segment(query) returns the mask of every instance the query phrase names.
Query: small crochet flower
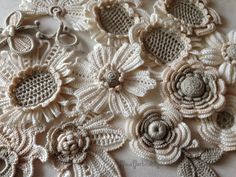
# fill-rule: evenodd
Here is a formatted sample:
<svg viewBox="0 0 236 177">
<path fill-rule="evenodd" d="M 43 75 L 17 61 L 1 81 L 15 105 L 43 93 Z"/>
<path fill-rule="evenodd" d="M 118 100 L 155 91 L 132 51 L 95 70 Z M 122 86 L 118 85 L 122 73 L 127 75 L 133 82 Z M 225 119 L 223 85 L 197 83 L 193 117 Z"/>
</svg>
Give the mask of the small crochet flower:
<svg viewBox="0 0 236 177">
<path fill-rule="evenodd" d="M 191 140 L 191 133 L 187 125 L 182 122 L 183 119 L 180 113 L 176 110 L 169 104 L 166 102 L 160 105 L 160 107 L 149 104 L 145 104 L 139 107 L 137 116 L 133 119 L 131 119 L 127 122 L 126 131 L 128 133 L 131 140 L 129 144 L 132 151 L 141 157 L 153 161 L 155 161 L 159 164 L 167 165 L 176 162 L 180 157 L 182 153 L 182 149 L 188 146 Z"/>
<path fill-rule="evenodd" d="M 210 116 L 214 113 L 223 109 L 225 104 L 225 99 L 224 95 L 225 91 L 225 84 L 223 80 L 219 78 L 219 75 L 216 69 L 211 67 L 204 67 L 201 63 L 194 61 L 189 60 L 189 62 L 183 61 L 176 65 L 166 68 L 163 73 L 163 80 L 162 85 L 163 97 L 168 100 L 169 100 L 172 105 L 182 113 L 185 118 L 196 118 L 194 117 L 202 118 L 206 118 Z"/>
<path fill-rule="evenodd" d="M 95 3 L 91 3 L 89 10 L 93 13 L 91 14 L 87 13 L 87 18 L 89 19 L 88 23 L 90 27 L 89 30 L 91 34 L 91 38 L 102 44 L 106 45 L 121 46 L 125 42 L 129 42 L 128 38 L 128 34 L 131 28 L 136 24 L 142 21 L 149 16 L 147 14 L 143 9 L 138 8 L 141 4 L 139 0 L 100 0 Z"/>
<path fill-rule="evenodd" d="M 74 80 L 70 66 L 69 68 L 70 63 L 64 62 L 71 56 L 72 52 L 68 52 L 63 48 L 57 45 L 53 45 L 45 52 L 43 56 L 39 55 L 40 50 L 36 51 L 32 57 L 21 57 L 6 51 L 2 51 L 0 55 L 0 63 L 1 67 L 0 72 L 0 78 L 2 82 L 0 89 L 0 107 L 3 111 L 3 115 L 0 116 L 0 120 L 10 123 L 15 123 L 19 122 L 24 124 L 31 123 L 35 125 L 42 123 L 42 120 L 49 122 L 58 117 L 63 112 L 63 108 L 68 104 L 68 96 L 73 96 L 73 89 L 71 84 Z M 65 98 L 67 95 L 67 101 Z"/>
<path fill-rule="evenodd" d="M 42 147 L 35 144 L 35 137 L 39 130 L 37 130 L 34 128 L 30 128 L 26 129 L 22 126 L 12 127 L 7 126 L 4 124 L 0 124 L 0 159 L 4 161 L 5 165 L 4 169 L 0 171 L 0 176 L 3 177 L 12 177 L 16 175 L 16 169 L 20 169 L 22 172 L 24 177 L 32 177 L 33 175 L 33 160 L 38 159 L 40 159 L 44 163 L 47 159 L 48 155 L 46 150 Z"/>
<path fill-rule="evenodd" d="M 85 111 L 89 111 L 90 110 L 98 113 L 105 109 L 108 106 L 110 110 L 113 114 L 120 114 L 126 117 L 134 115 L 136 107 L 139 106 L 138 97 L 143 97 L 149 90 L 154 89 L 156 85 L 156 81 L 150 78 L 149 71 L 139 69 L 143 62 L 140 56 L 141 50 L 139 44 L 134 44 L 130 45 L 125 43 L 116 51 L 115 48 L 103 46 L 99 44 L 94 47 L 94 51 L 89 54 L 88 58 L 88 62 L 83 60 L 79 60 L 75 66 L 74 70 L 79 84 L 79 89 L 75 93 L 78 99 L 78 107 Z"/>
<path fill-rule="evenodd" d="M 88 19 L 85 17 L 87 12 L 86 10 L 86 6 L 87 0 L 36 0 L 22 0 L 21 4 L 20 5 L 20 10 L 30 14 L 43 15 L 49 15 L 55 17 L 67 22 L 68 23 L 76 30 L 80 31 L 84 31 L 88 29 L 88 26 L 86 22 Z"/>
<path fill-rule="evenodd" d="M 174 20 L 176 24 L 180 25 L 180 30 L 184 32 L 188 35 L 192 35 L 194 34 L 197 36 L 201 36 L 214 32 L 217 24 L 221 24 L 221 20 L 217 12 L 213 9 L 209 7 L 208 8 L 208 4 L 207 0 L 157 0 L 157 1 L 154 6 L 154 13 L 152 14 L 152 18 L 158 18 L 163 21 Z"/>
<path fill-rule="evenodd" d="M 216 32 L 206 37 L 206 43 L 210 46 L 208 47 L 203 49 L 200 53 L 199 59 L 205 64 L 217 67 L 221 77 L 225 80 L 227 84 L 232 84 L 236 83 L 236 31 L 232 29 L 225 37 L 225 35 L 218 32 Z"/>
<path fill-rule="evenodd" d="M 65 173 L 69 177 L 72 175 L 72 171 L 69 170 L 73 168 L 73 174 L 78 177 L 90 175 L 92 176 L 121 177 L 120 173 L 115 163 L 108 154 L 107 152 L 112 151 L 117 149 L 123 145 L 125 140 L 125 137 L 121 131 L 114 129 L 107 125 L 103 118 L 107 116 L 105 114 L 101 115 L 90 114 L 88 115 L 83 115 L 80 117 L 76 117 L 76 120 L 67 123 L 63 123 L 50 129 L 47 136 L 47 147 L 52 158 L 52 161 L 62 177 Z"/>
<path fill-rule="evenodd" d="M 225 109 L 220 112 L 213 115 L 206 119 L 201 120 L 200 124 L 198 126 L 198 131 L 203 139 L 212 144 L 216 145 L 222 149 L 224 151 L 235 151 L 236 149 L 236 97 L 232 95 L 227 95 L 226 98 L 226 104 Z"/>
</svg>

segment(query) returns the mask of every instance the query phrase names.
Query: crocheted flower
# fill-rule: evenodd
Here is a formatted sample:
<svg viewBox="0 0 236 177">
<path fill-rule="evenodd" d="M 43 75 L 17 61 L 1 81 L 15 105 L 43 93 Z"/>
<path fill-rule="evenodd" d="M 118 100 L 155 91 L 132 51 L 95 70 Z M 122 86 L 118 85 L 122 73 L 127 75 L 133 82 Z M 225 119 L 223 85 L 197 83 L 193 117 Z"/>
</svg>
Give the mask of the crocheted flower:
<svg viewBox="0 0 236 177">
<path fill-rule="evenodd" d="M 91 33 L 91 38 L 95 40 L 100 43 L 107 45 L 120 46 L 125 42 L 129 42 L 128 38 L 128 34 L 131 28 L 136 24 L 142 21 L 148 16 L 146 12 L 138 8 L 141 3 L 137 0 L 100 0 L 90 5 L 90 10 L 94 14 L 87 14 L 87 18 L 89 18 L 88 22 L 90 26 L 89 30 Z"/>
<path fill-rule="evenodd" d="M 183 114 L 185 118 L 196 118 L 194 117 L 202 118 L 206 118 L 210 116 L 214 113 L 223 109 L 225 103 L 225 99 L 224 95 L 225 91 L 225 85 L 223 80 L 219 78 L 219 75 L 216 69 L 211 67 L 204 67 L 201 63 L 192 61 L 187 62 L 183 61 L 178 64 L 174 66 L 167 67 L 163 73 L 163 79 L 162 86 L 163 96 L 173 104 L 175 108 L 179 110 Z"/>
<path fill-rule="evenodd" d="M 145 59 L 149 59 L 155 62 L 154 65 L 160 66 L 174 64 L 172 63 L 177 63 L 187 56 L 188 56 L 192 48 L 191 41 L 186 35 L 179 30 L 173 20 L 169 20 L 168 23 L 160 21 L 159 17 L 155 18 L 153 17 L 144 22 L 139 23 L 132 28 L 129 33 L 129 39 L 131 43 L 137 43 L 141 44 L 143 53 L 142 54 Z M 149 62 L 149 67 L 153 64 Z"/>
<path fill-rule="evenodd" d="M 216 32 L 206 37 L 206 40 L 207 44 L 211 47 L 204 48 L 200 53 L 199 59 L 205 64 L 213 66 L 218 66 L 219 68 L 218 70 L 221 77 L 225 80 L 227 84 L 234 84 L 236 81 L 236 31 L 232 30 L 226 36 L 218 32 Z"/>
<path fill-rule="evenodd" d="M 152 18 L 158 18 L 163 21 L 174 20 L 176 24 L 180 26 L 181 31 L 185 32 L 188 36 L 194 34 L 198 36 L 201 36 L 214 32 L 217 24 L 221 24 L 221 20 L 218 14 L 214 9 L 207 7 L 208 3 L 207 0 L 157 0 L 157 1 L 154 5 L 154 13 L 152 14 Z"/>
<path fill-rule="evenodd" d="M 236 150 L 236 97 L 231 95 L 227 95 L 226 98 L 226 104 L 225 109 L 220 112 L 213 115 L 206 119 L 202 120 L 198 126 L 198 130 L 202 138 L 207 141 L 219 147 L 224 151 L 232 151 Z"/>
<path fill-rule="evenodd" d="M 166 165 L 171 164 L 177 161 L 180 157 L 182 153 L 182 149 L 189 145 L 191 138 L 191 133 L 189 129 L 186 124 L 182 122 L 182 117 L 180 113 L 176 110 L 169 104 L 165 102 L 160 107 L 149 104 L 145 104 L 139 107 L 137 116 L 133 119 L 130 119 L 127 123 L 126 130 L 131 140 L 129 144 L 132 151 L 141 157 L 152 161 L 156 161 L 157 163 Z"/>
<path fill-rule="evenodd" d="M 139 69 L 139 67 L 143 64 L 143 60 L 141 59 L 140 54 L 141 50 L 139 44 L 128 45 L 130 44 L 124 43 L 116 52 L 114 48 L 110 47 L 106 47 L 99 44 L 94 47 L 94 51 L 89 54 L 88 58 L 88 62 L 83 60 L 78 61 L 77 65 L 75 65 L 75 73 L 80 84 L 78 89 L 75 94 L 79 100 L 78 103 L 78 107 L 85 111 L 89 111 L 90 110 L 98 113 L 108 106 L 112 113 L 117 114 L 121 114 L 125 117 L 132 116 L 135 112 L 136 107 L 139 105 L 137 97 L 143 97 L 149 90 L 154 89 L 156 85 L 156 81 L 150 78 L 150 74 L 148 71 Z"/>
<path fill-rule="evenodd" d="M 74 79 L 71 74 L 70 63 L 65 63 L 72 53 L 73 52 L 68 52 L 63 48 L 55 45 L 48 48 L 47 52 L 45 52 L 43 56 L 39 55 L 40 49 L 31 57 L 20 57 L 6 51 L 2 51 L 0 55 L 1 60 L 0 61 L 1 68 L 0 73 L 0 77 L 2 84 L 0 87 L 0 107 L 3 111 L 3 115 L 0 116 L 0 120 L 12 123 L 19 122 L 24 123 L 41 124 L 44 118 L 48 123 L 60 115 L 64 111 L 62 110 L 69 102 L 65 100 L 65 96 L 73 95 L 73 87 L 70 85 Z"/>
<path fill-rule="evenodd" d="M 74 29 L 79 31 L 83 31 L 88 29 L 88 26 L 86 22 L 88 19 L 85 17 L 87 12 L 86 7 L 87 0 L 45 0 L 47 1 L 41 0 L 22 0 L 22 1 L 20 5 L 20 10 L 30 14 L 43 15 L 48 15 L 62 19 L 62 20 L 71 25 Z"/>
<path fill-rule="evenodd" d="M 40 159 L 44 163 L 47 159 L 48 155 L 47 154 L 47 150 L 42 147 L 35 144 L 35 137 L 39 130 L 37 130 L 34 128 L 25 129 L 23 126 L 11 127 L 8 126 L 4 124 L 0 124 L 0 159 L 4 161 L 5 163 L 4 169 L 0 171 L 0 176 L 5 177 L 12 177 L 16 175 L 16 170 L 17 168 L 21 170 L 22 170 L 23 175 L 21 176 L 28 177 L 32 177 L 33 175 L 33 160 L 38 159 Z"/>
<path fill-rule="evenodd" d="M 50 129 L 47 136 L 47 146 L 52 158 L 53 163 L 62 176 L 66 174 L 70 177 L 72 173 L 69 169 L 73 169 L 73 173 L 77 175 L 74 176 L 86 176 L 89 174 L 92 176 L 108 176 L 121 177 L 120 173 L 114 161 L 110 157 L 107 152 L 115 150 L 122 146 L 124 144 L 125 138 L 121 131 L 113 129 L 112 127 L 108 126 L 104 119 L 107 115 L 103 114 L 101 115 L 90 114 L 86 115 L 82 115 L 82 117 L 76 117 L 76 120 L 67 123 L 63 123 Z"/>
</svg>

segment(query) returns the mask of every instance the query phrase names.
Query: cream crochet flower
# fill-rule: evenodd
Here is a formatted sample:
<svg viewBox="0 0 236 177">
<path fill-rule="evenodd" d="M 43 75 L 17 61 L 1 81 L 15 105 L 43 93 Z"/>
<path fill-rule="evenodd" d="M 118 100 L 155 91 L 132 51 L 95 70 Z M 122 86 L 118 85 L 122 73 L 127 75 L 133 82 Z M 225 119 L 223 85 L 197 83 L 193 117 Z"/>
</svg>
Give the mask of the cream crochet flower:
<svg viewBox="0 0 236 177">
<path fill-rule="evenodd" d="M 85 17 L 88 12 L 86 9 L 86 4 L 89 0 L 22 0 L 21 4 L 20 5 L 20 10 L 30 14 L 42 15 L 46 15 L 55 16 L 65 21 L 71 25 L 74 29 L 79 31 L 83 31 L 88 29 L 87 18 Z"/>
<path fill-rule="evenodd" d="M 131 119 L 127 122 L 126 131 L 128 133 L 131 140 L 130 143 L 130 147 L 135 153 L 143 158 L 157 162 L 157 163 L 166 165 L 171 164 L 177 161 L 180 157 L 182 153 L 182 149 L 189 145 L 191 138 L 191 133 L 187 125 L 182 122 L 183 119 L 180 113 L 172 107 L 169 103 L 166 102 L 162 104 L 161 103 L 160 107 L 149 104 L 145 104 L 139 107 L 137 116 L 133 119 Z"/>
<path fill-rule="evenodd" d="M 149 90 L 154 89 L 156 85 L 156 81 L 150 78 L 150 73 L 145 70 L 141 70 L 140 67 L 143 63 L 143 61 L 140 56 L 141 50 L 139 44 L 134 44 L 130 45 L 125 42 L 116 52 L 115 48 L 110 47 L 106 47 L 99 44 L 94 47 L 94 51 L 89 54 L 88 58 L 88 62 L 84 60 L 79 60 L 75 66 L 74 70 L 79 84 L 79 89 L 75 93 L 78 99 L 79 108 L 85 111 L 89 111 L 90 110 L 98 113 L 108 106 L 111 112 L 115 114 L 120 114 L 126 117 L 134 115 L 136 107 L 139 106 L 138 97 L 143 97 Z"/>
<path fill-rule="evenodd" d="M 69 98 L 67 96 L 73 95 L 73 89 L 70 85 L 74 79 L 71 74 L 70 63 L 64 63 L 71 56 L 72 52 L 67 52 L 64 48 L 54 45 L 51 48 L 49 44 L 49 47 L 42 57 L 38 55 L 41 50 L 36 51 L 34 56 L 30 57 L 20 57 L 6 51 L 2 51 L 0 57 L 0 66 L 1 64 L 0 77 L 2 83 L 0 87 L 0 107 L 3 111 L 3 115 L 0 116 L 0 120 L 10 123 L 14 123 L 19 122 L 25 124 L 27 123 L 40 124 L 44 118 L 48 122 L 59 116 L 62 112 L 63 107 L 69 103 L 65 100 Z"/>
<path fill-rule="evenodd" d="M 163 73 L 163 80 L 162 85 L 163 97 L 171 102 L 177 110 L 178 109 L 182 114 L 186 118 L 206 118 L 210 116 L 214 113 L 219 111 L 223 109 L 225 104 L 225 99 L 224 95 L 225 91 L 225 84 L 223 80 L 219 78 L 219 75 L 216 69 L 211 67 L 204 67 L 201 63 L 194 61 L 189 60 L 189 62 L 183 61 L 177 64 L 170 67 L 167 67 Z"/>
<path fill-rule="evenodd" d="M 89 19 L 89 24 L 90 28 L 89 30 L 91 34 L 91 38 L 104 45 L 121 46 L 125 42 L 129 42 L 128 38 L 128 34 L 131 28 L 136 24 L 137 24 L 145 19 L 148 19 L 148 15 L 145 11 L 140 8 L 138 8 L 141 4 L 139 0 L 99 0 L 95 3 L 91 3 L 89 10 L 93 13 L 91 14 L 88 13 L 86 17 Z"/>
<path fill-rule="evenodd" d="M 103 114 L 99 115 L 91 114 L 83 115 L 79 117 L 76 117 L 76 120 L 67 123 L 63 123 L 50 129 L 47 136 L 47 146 L 53 162 L 55 166 L 60 173 L 59 175 L 63 176 L 64 175 L 68 177 L 72 177 L 72 171 L 69 170 L 73 168 L 73 173 L 76 177 L 85 176 L 89 176 L 119 177 L 121 176 L 118 168 L 113 159 L 109 156 L 107 152 L 112 151 L 117 149 L 123 145 L 125 140 L 125 137 L 121 131 L 113 129 L 113 128 L 107 125 L 103 118 L 108 115 Z"/>
<path fill-rule="evenodd" d="M 236 31 L 232 29 L 225 37 L 225 35 L 218 32 L 216 32 L 206 37 L 206 43 L 210 46 L 208 47 L 203 49 L 200 53 L 199 59 L 205 64 L 218 67 L 218 71 L 219 71 L 221 77 L 225 80 L 227 84 L 232 84 L 236 83 Z"/>
<path fill-rule="evenodd" d="M 224 110 L 218 113 L 217 113 L 206 119 L 202 120 L 198 126 L 198 130 L 202 138 L 207 141 L 219 147 L 224 151 L 232 151 L 236 150 L 236 97 L 232 95 L 227 95 L 226 98 L 226 106 Z"/>
<path fill-rule="evenodd" d="M 16 169 L 18 169 L 22 170 L 23 174 L 22 176 L 27 177 L 32 177 L 33 175 L 33 160 L 38 159 L 40 159 L 44 163 L 47 159 L 48 155 L 46 150 L 42 147 L 35 144 L 35 137 L 39 130 L 37 130 L 34 128 L 30 128 L 26 129 L 26 128 L 22 126 L 13 127 L 5 126 L 7 125 L 1 123 L 0 126 L 0 159 L 4 161 L 5 163 L 5 167 L 0 172 L 0 176 L 3 177 L 12 177 L 16 175 Z"/>
<path fill-rule="evenodd" d="M 182 31 L 189 35 L 196 34 L 194 35 L 200 36 L 208 34 L 214 32 L 217 24 L 221 24 L 221 20 L 217 12 L 213 9 L 209 7 L 208 6 L 208 0 L 157 0 L 157 1 L 154 6 L 154 13 L 151 15 L 155 17 L 155 18 L 159 18 L 162 21 L 174 20 L 176 24 L 180 26 L 181 31 Z"/>
</svg>

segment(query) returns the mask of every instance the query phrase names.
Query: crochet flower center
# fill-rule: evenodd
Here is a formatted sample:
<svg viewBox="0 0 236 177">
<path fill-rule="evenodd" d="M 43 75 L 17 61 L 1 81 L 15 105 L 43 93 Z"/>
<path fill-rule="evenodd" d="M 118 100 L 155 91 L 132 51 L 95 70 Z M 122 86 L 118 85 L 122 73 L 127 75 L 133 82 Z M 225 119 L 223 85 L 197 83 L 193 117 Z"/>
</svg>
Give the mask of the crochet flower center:
<svg viewBox="0 0 236 177">
<path fill-rule="evenodd" d="M 236 59 L 236 44 L 232 44 L 234 45 L 230 45 L 226 50 L 226 52 L 231 59 Z"/>
<path fill-rule="evenodd" d="M 234 116 L 227 112 L 220 112 L 219 114 L 218 112 L 216 123 L 217 121 L 218 126 L 222 129 L 228 129 L 233 127 L 234 123 Z"/>
<path fill-rule="evenodd" d="M 105 76 L 105 80 L 110 88 L 114 88 L 119 85 L 120 85 L 120 80 L 119 82 L 120 74 L 118 72 L 114 71 L 108 71 Z"/>
<path fill-rule="evenodd" d="M 13 83 L 10 87 L 9 93 L 13 103 L 17 106 L 26 107 L 36 106 L 40 104 L 41 103 L 46 102 L 50 98 L 57 92 L 57 88 L 58 86 L 53 74 L 50 72 L 44 69 L 35 70 L 31 68 L 27 70 L 20 73 L 18 77 L 14 78 Z"/>
<path fill-rule="evenodd" d="M 175 0 L 174 2 L 173 0 L 167 9 L 168 13 L 172 14 L 176 18 L 181 20 L 188 24 L 193 25 L 200 25 L 202 22 L 202 18 L 203 20 L 204 16 L 200 9 L 188 0 Z"/>
<path fill-rule="evenodd" d="M 66 12 L 65 13 L 65 9 L 59 6 L 53 6 L 49 8 L 49 14 L 52 16 L 60 16 L 60 17 L 64 16 Z"/>
<path fill-rule="evenodd" d="M 204 81 L 200 78 L 196 76 L 188 76 L 184 78 L 180 85 L 181 90 L 184 95 L 191 98 L 200 97 L 204 94 L 205 90 L 205 85 Z"/>
<path fill-rule="evenodd" d="M 117 3 L 104 3 L 99 7 L 95 8 L 95 12 L 97 17 L 97 21 L 98 21 L 102 29 L 109 33 L 117 35 L 127 35 L 130 28 L 134 23 L 134 19 L 131 17 L 130 17 L 128 12 L 127 11 L 121 4 Z"/>
<path fill-rule="evenodd" d="M 159 140 L 163 139 L 166 136 L 167 132 L 167 128 L 166 124 L 161 121 L 155 121 L 151 123 L 150 123 L 147 130 L 148 134 L 152 139 Z"/>
</svg>

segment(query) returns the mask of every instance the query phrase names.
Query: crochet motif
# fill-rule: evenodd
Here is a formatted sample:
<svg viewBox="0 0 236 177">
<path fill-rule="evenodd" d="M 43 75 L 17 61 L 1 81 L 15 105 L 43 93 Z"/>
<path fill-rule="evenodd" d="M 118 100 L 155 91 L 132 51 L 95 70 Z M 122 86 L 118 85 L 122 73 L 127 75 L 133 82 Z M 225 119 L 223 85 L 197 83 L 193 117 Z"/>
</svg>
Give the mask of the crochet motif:
<svg viewBox="0 0 236 177">
<path fill-rule="evenodd" d="M 224 108 L 225 102 L 225 96 L 224 98 L 225 90 L 225 85 L 223 80 L 219 78 L 218 72 L 213 68 L 206 68 L 198 62 L 191 61 L 187 62 L 183 61 L 172 67 L 167 67 L 163 72 L 163 80 L 162 85 L 163 97 L 170 101 L 171 105 L 172 104 L 182 113 L 184 117 L 189 118 L 196 118 L 194 117 L 202 118 L 206 118 L 210 116 L 216 112 L 220 111 Z"/>
<path fill-rule="evenodd" d="M 176 24 L 180 25 L 180 30 L 184 32 L 189 35 L 196 34 L 194 35 L 201 36 L 214 32 L 217 24 L 221 24 L 221 20 L 219 16 L 215 10 L 206 6 L 208 5 L 207 0 L 158 0 L 154 5 L 154 13 L 152 14 L 152 18 L 156 18 L 158 17 L 163 21 L 174 20 Z"/>
<path fill-rule="evenodd" d="M 141 59 L 140 54 L 141 50 L 139 44 L 134 44 L 130 45 L 125 42 L 117 51 L 111 47 L 106 47 L 99 44 L 94 47 L 94 51 L 88 55 L 88 61 L 80 60 L 74 67 L 74 73 L 77 78 L 77 80 L 80 84 L 79 89 L 75 93 L 78 99 L 78 105 L 82 110 L 87 111 L 91 110 L 98 113 L 105 109 L 108 106 L 111 112 L 115 114 L 120 114 L 125 117 L 129 117 L 133 115 L 137 106 L 139 105 L 137 97 L 143 97 L 149 90 L 154 89 L 156 85 L 156 81 L 150 78 L 150 75 L 148 71 L 139 69 L 139 67 L 143 64 L 143 60 Z"/>
<path fill-rule="evenodd" d="M 199 57 L 200 61 L 207 65 L 218 67 L 218 70 L 221 77 L 225 80 L 227 84 L 234 84 L 236 81 L 236 40 L 235 35 L 236 37 L 236 31 L 232 30 L 226 36 L 218 32 L 214 33 L 206 38 L 206 42 L 209 46 L 210 47 L 205 48 L 200 52 Z"/>
<path fill-rule="evenodd" d="M 124 144 L 125 138 L 121 131 L 110 128 L 104 120 L 100 119 L 109 115 L 102 114 L 100 115 L 89 114 L 87 115 L 83 115 L 79 117 L 75 120 L 71 122 L 63 123 L 61 125 L 51 128 L 47 136 L 47 146 L 50 153 L 55 166 L 62 176 L 64 175 L 68 177 L 72 176 L 72 171 L 69 170 L 73 168 L 73 174 L 78 177 L 82 176 L 85 177 L 93 176 L 120 177 L 121 175 L 116 164 L 108 154 L 107 152 L 116 150 Z"/>
<path fill-rule="evenodd" d="M 148 17 L 147 13 L 138 7 L 141 3 L 136 0 L 126 0 L 122 1 L 118 0 L 101 0 L 89 6 L 90 11 L 93 11 L 93 17 L 89 13 L 88 15 L 90 27 L 89 31 L 91 32 L 91 38 L 96 40 L 96 41 L 105 45 L 121 46 L 125 42 L 129 42 L 128 38 L 128 34 L 131 28 Z"/>
<path fill-rule="evenodd" d="M 31 58 L 17 56 L 7 51 L 2 51 L 0 63 L 1 67 L 0 73 L 0 77 L 3 82 L 0 93 L 0 106 L 3 110 L 3 115 L 0 116 L 1 121 L 6 121 L 10 123 L 18 122 L 35 124 L 42 123 L 42 119 L 45 119 L 47 123 L 59 116 L 63 112 L 62 108 L 68 104 L 64 97 L 66 95 L 73 95 L 73 89 L 70 85 L 74 79 L 71 73 L 72 72 L 69 66 L 69 63 L 64 63 L 72 53 L 71 52 L 67 52 L 62 48 L 57 45 L 51 46 L 48 43 L 48 49 L 44 54 L 42 58 L 38 58 L 39 53 L 37 53 Z"/>
<path fill-rule="evenodd" d="M 5 166 L 1 172 L 0 171 L 0 176 L 3 177 L 11 177 L 15 176 L 17 168 L 21 170 L 22 170 L 23 176 L 26 177 L 32 177 L 33 175 L 33 160 L 38 159 L 44 162 L 46 161 L 48 156 L 47 153 L 46 149 L 40 146 L 35 144 L 35 137 L 39 130 L 32 128 L 24 129 L 26 128 L 22 126 L 12 127 L 6 126 L 5 124 L 1 124 L 0 127 L 1 132 L 0 133 L 0 159 L 1 159 L 5 162 Z"/>
<path fill-rule="evenodd" d="M 171 164 L 177 161 L 180 157 L 182 153 L 182 149 L 190 144 L 191 136 L 190 130 L 186 124 L 182 122 L 182 117 L 180 113 L 176 110 L 168 103 L 164 103 L 159 107 L 148 104 L 145 104 L 139 107 L 138 111 L 138 115 L 134 119 L 127 121 L 126 132 L 128 133 L 131 140 L 130 143 L 130 147 L 135 153 L 143 158 L 153 161 L 155 161 L 160 164 L 165 164 L 163 165 Z"/>
<path fill-rule="evenodd" d="M 83 31 L 88 29 L 88 26 L 86 22 L 88 20 L 85 16 L 87 12 L 86 10 L 86 6 L 87 0 L 45 0 L 47 1 L 39 0 L 22 0 L 20 6 L 19 6 L 21 11 L 23 11 L 28 14 L 45 15 L 49 15 L 63 20 L 70 24 L 73 28 L 74 29 L 79 31 Z"/>
</svg>

